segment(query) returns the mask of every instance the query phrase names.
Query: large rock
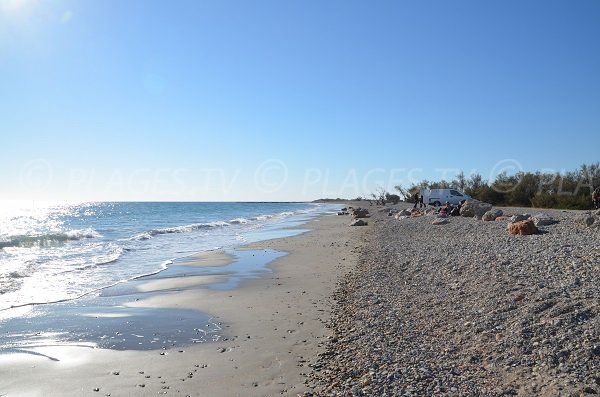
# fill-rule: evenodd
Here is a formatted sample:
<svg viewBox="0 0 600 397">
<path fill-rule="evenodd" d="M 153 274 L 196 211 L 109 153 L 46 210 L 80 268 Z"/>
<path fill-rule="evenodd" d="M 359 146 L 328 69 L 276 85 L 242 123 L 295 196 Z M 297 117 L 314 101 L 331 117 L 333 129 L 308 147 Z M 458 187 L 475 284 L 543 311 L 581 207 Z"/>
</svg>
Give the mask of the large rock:
<svg viewBox="0 0 600 397">
<path fill-rule="evenodd" d="M 497 219 L 499 217 L 503 215 L 503 211 L 499 209 L 493 209 L 488 211 L 483 215 L 482 219 L 485 221 L 493 221 Z"/>
<path fill-rule="evenodd" d="M 349 226 L 367 226 L 368 224 L 368 222 L 362 219 L 356 219 L 352 221 Z"/>
<path fill-rule="evenodd" d="M 492 205 L 488 203 L 482 202 L 478 200 L 469 200 L 463 204 L 460 211 L 460 215 L 464 217 L 475 217 L 481 219 L 485 213 L 492 209 Z"/>
<path fill-rule="evenodd" d="M 554 224 L 556 221 L 546 213 L 538 213 L 533 216 L 532 219 L 534 222 L 535 226 L 539 227 L 540 226 L 545 226 Z"/>
<path fill-rule="evenodd" d="M 532 216 L 529 214 L 516 214 L 518 215 L 514 215 L 510 218 L 510 222 L 513 223 L 527 220 Z"/>
<path fill-rule="evenodd" d="M 509 223 L 507 227 L 508 232 L 513 235 L 530 235 L 538 233 L 538 230 L 533 221 L 534 220 L 527 220 L 518 222 Z"/>
<path fill-rule="evenodd" d="M 369 215 L 369 211 L 367 209 L 359 208 L 361 207 L 357 208 L 352 210 L 352 214 L 353 218 L 357 219 L 360 218 L 365 218 Z"/>
</svg>

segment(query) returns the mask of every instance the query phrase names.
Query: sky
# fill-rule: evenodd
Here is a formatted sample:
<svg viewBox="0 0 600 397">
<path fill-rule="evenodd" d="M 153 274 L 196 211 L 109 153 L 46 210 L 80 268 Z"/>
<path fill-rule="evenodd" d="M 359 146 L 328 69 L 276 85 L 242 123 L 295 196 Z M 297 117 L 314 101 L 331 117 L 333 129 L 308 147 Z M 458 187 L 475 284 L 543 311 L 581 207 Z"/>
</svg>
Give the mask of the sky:
<svg viewBox="0 0 600 397">
<path fill-rule="evenodd" d="M 214 1 L 78 0 L 0 0 L 0 200 L 286 201 L 365 196 L 381 187 L 390 191 L 398 184 L 406 187 L 421 180 L 453 179 L 458 172 L 478 173 L 491 182 L 501 171 L 570 171 L 598 161 L 597 148 L 600 124 L 600 2 L 593 0 L 567 1 L 436 1 L 222 0 Z"/>
</svg>

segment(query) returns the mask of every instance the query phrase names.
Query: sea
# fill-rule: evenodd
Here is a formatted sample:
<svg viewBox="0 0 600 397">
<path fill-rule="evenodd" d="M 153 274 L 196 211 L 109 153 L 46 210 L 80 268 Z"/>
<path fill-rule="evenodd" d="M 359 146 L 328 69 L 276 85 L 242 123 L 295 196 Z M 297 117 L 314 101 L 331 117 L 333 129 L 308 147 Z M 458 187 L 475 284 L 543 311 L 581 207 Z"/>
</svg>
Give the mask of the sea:
<svg viewBox="0 0 600 397">
<path fill-rule="evenodd" d="M 301 225 L 320 215 L 334 212 L 335 206 L 325 204 L 297 203 L 167 202 L 105 202 L 60 204 L 31 202 L 27 203 L 6 203 L 0 207 L 0 314 L 12 311 L 16 308 L 74 300 L 116 285 L 163 272 L 176 260 L 200 252 L 219 249 L 230 249 L 244 244 L 299 233 L 289 227 Z"/>
</svg>

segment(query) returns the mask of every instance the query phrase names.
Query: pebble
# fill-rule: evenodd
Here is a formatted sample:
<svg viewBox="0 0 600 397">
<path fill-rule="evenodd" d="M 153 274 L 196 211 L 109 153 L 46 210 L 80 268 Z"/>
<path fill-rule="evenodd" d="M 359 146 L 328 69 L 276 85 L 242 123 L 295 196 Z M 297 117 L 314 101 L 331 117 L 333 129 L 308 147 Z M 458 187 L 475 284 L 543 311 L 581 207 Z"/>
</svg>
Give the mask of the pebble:
<svg viewBox="0 0 600 397">
<path fill-rule="evenodd" d="M 410 218 L 399 221 L 373 210 L 373 225 L 355 248 L 360 250 L 359 260 L 354 269 L 343 278 L 333 296 L 335 302 L 328 326 L 332 333 L 324 344 L 325 348 L 309 375 L 307 396 L 398 396 L 453 395 L 477 396 L 536 395 L 542 390 L 548 395 L 588 395 L 597 393 L 600 375 L 600 285 L 596 282 L 600 276 L 600 241 L 597 229 L 583 229 L 577 222 L 578 212 L 545 210 L 557 223 L 541 227 L 542 234 L 527 236 L 508 236 L 505 221 L 485 222 L 458 216 L 442 228 L 431 225 L 427 217 Z M 507 216 L 532 210 L 505 208 Z"/>
</svg>

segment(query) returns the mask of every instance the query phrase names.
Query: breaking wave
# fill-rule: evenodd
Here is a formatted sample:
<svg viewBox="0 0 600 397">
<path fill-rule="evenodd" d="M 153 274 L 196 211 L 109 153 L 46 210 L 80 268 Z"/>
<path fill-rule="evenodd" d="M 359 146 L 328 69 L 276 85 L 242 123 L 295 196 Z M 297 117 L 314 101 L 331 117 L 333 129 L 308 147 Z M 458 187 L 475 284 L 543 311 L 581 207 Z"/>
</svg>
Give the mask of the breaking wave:
<svg viewBox="0 0 600 397">
<path fill-rule="evenodd" d="M 0 242 L 0 249 L 11 247 L 23 247 L 48 246 L 59 243 L 63 243 L 69 241 L 74 241 L 84 239 L 100 238 L 102 236 L 92 228 L 86 228 L 88 229 L 73 230 L 62 232 L 33 235 L 26 235 L 10 236 L 5 240 Z"/>
<path fill-rule="evenodd" d="M 219 221 L 204 223 L 197 223 L 186 225 L 164 228 L 148 230 L 134 235 L 127 240 L 139 241 L 148 240 L 158 235 L 178 233 L 187 233 L 202 229 L 206 229 L 231 226 L 234 225 L 243 225 L 266 221 L 273 218 L 278 219 L 300 214 L 307 214 L 315 210 L 299 210 L 295 211 L 287 211 L 275 214 L 265 214 L 247 218 L 241 217 L 232 219 L 228 221 Z"/>
</svg>

